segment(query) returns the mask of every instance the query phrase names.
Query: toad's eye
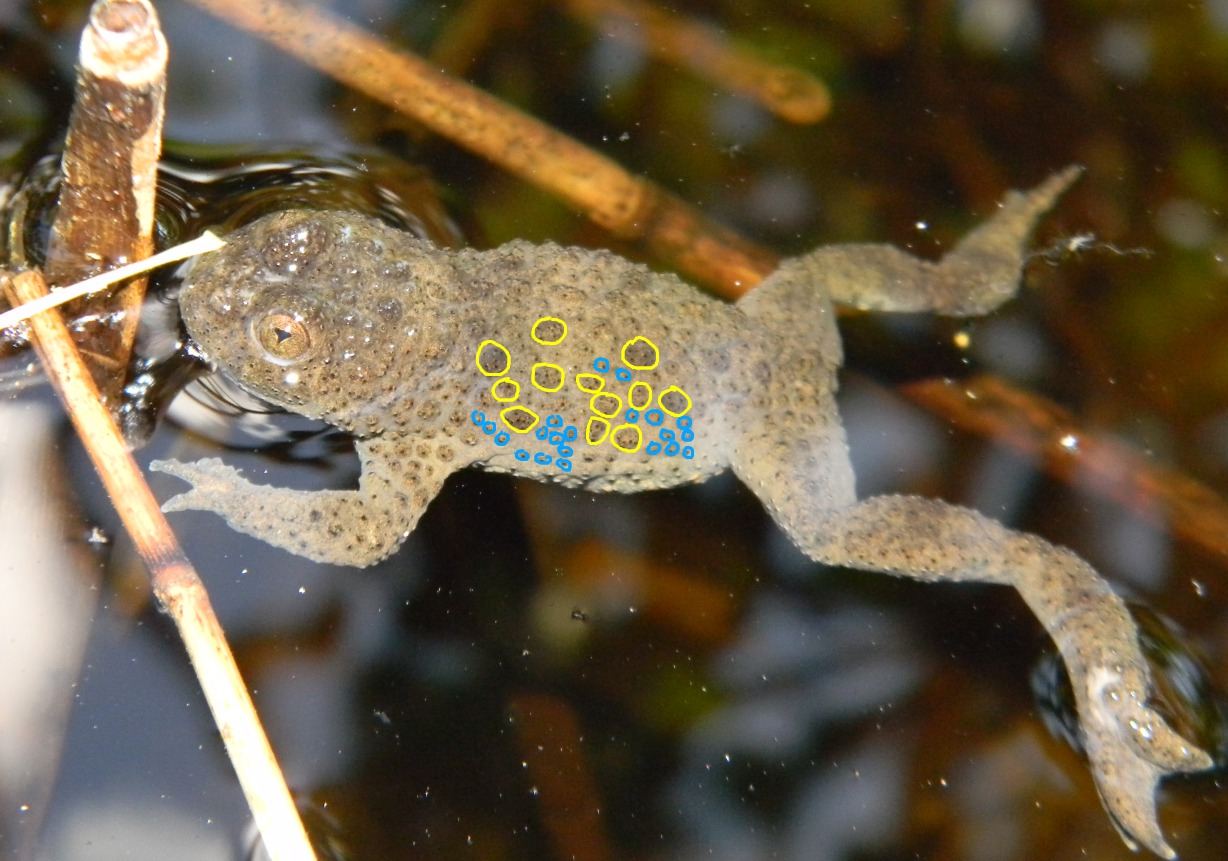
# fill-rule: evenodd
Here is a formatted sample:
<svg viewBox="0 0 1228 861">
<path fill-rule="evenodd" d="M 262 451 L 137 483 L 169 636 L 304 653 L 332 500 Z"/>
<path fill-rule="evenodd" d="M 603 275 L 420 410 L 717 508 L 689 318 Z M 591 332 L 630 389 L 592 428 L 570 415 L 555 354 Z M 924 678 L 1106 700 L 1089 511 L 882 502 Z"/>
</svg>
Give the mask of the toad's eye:
<svg viewBox="0 0 1228 861">
<path fill-rule="evenodd" d="M 251 336 L 264 353 L 267 360 L 276 364 L 285 365 L 293 364 L 307 358 L 311 353 L 313 342 L 311 329 L 307 322 L 298 315 L 278 311 L 265 314 L 252 321 Z"/>
</svg>

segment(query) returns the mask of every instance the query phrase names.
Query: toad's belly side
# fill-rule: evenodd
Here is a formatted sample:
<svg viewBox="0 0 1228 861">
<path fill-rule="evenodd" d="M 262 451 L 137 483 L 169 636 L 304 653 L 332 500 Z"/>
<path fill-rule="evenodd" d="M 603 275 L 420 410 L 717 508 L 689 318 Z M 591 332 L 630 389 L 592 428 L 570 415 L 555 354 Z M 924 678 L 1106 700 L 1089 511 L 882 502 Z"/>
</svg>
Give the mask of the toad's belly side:
<svg viewBox="0 0 1228 861">
<path fill-rule="evenodd" d="M 739 311 L 714 303 L 680 327 L 674 318 L 646 314 L 636 319 L 609 306 L 601 313 L 563 306 L 549 314 L 547 305 L 503 323 L 472 345 L 466 373 L 473 384 L 464 407 L 468 423 L 461 434 L 474 449 L 475 463 L 484 468 L 593 490 L 630 492 L 700 480 L 728 466 L 727 401 L 740 395 L 733 370 L 739 363 Z"/>
</svg>

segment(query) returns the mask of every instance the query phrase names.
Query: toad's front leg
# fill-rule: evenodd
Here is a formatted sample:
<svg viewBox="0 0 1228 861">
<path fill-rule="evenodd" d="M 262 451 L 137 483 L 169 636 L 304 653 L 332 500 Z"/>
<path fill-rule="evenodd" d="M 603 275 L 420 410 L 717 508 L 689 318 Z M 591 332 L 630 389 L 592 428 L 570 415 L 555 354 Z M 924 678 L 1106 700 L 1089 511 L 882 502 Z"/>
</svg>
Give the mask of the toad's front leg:
<svg viewBox="0 0 1228 861">
<path fill-rule="evenodd" d="M 210 511 L 222 516 L 232 528 L 314 561 L 342 565 L 367 566 L 386 558 L 404 541 L 452 469 L 439 462 L 398 459 L 399 449 L 394 440 L 379 438 L 356 442 L 362 471 L 358 490 L 302 491 L 254 484 L 216 457 L 189 463 L 170 460 L 152 462 L 151 469 L 179 477 L 192 485 L 192 489 L 168 500 L 162 507 L 166 512 L 190 510 Z"/>
</svg>

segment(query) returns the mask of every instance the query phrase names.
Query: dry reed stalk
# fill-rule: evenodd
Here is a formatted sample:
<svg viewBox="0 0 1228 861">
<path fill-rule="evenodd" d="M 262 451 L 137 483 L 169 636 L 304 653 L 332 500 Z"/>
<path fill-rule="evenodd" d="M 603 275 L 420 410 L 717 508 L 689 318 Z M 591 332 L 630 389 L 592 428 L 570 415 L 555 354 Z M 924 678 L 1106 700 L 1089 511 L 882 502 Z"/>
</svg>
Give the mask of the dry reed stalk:
<svg viewBox="0 0 1228 861">
<path fill-rule="evenodd" d="M 61 399 L 125 527 L 149 569 L 155 595 L 177 626 L 270 857 L 278 861 L 308 861 L 315 858 L 293 801 L 201 581 L 181 549 L 109 413 L 58 312 L 49 309 L 29 318 L 32 340 L 47 375 Z M 48 292 L 41 272 L 30 271 L 14 276 L 0 273 L 0 287 L 14 305 L 35 301 Z"/>
<path fill-rule="evenodd" d="M 12 326 L 40 312 L 105 290 L 116 283 L 145 273 L 166 264 L 221 248 L 225 243 L 209 230 L 198 238 L 182 243 L 150 257 L 105 272 L 81 282 L 43 294 L 39 299 L 16 306 L 0 314 L 0 329 Z"/>
</svg>

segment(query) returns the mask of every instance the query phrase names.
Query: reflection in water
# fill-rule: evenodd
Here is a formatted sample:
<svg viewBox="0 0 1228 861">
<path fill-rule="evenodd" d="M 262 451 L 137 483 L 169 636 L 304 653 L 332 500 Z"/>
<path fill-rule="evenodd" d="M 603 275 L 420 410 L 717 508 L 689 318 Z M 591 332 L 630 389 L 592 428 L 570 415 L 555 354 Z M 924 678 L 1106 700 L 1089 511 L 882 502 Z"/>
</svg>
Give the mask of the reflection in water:
<svg viewBox="0 0 1228 861">
<path fill-rule="evenodd" d="M 837 741 L 868 714 L 885 715 L 914 692 L 926 671 L 903 621 L 875 608 L 851 606 L 819 614 L 790 596 L 767 592 L 754 598 L 735 640 L 712 660 L 714 686 L 722 703 L 683 738 L 681 762 L 669 782 L 667 803 L 679 812 L 683 834 L 678 857 L 733 859 L 774 857 L 832 859 L 889 845 L 901 826 L 909 793 L 908 779 L 912 740 L 896 727 L 850 743 Z"/>
</svg>

